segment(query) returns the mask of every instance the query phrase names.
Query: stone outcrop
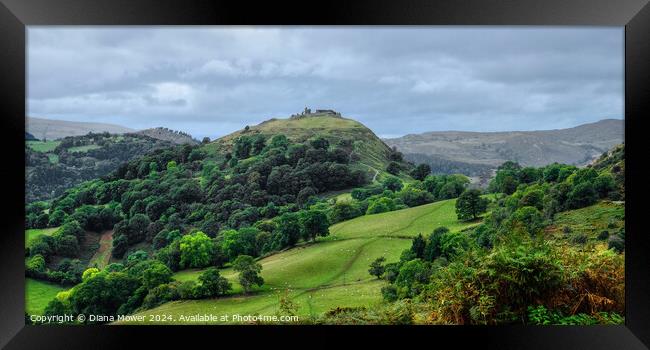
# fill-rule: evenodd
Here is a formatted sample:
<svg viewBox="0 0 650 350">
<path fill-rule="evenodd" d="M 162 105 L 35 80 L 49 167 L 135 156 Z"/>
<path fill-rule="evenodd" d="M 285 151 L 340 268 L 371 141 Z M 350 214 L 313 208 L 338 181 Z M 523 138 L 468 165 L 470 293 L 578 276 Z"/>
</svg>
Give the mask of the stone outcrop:
<svg viewBox="0 0 650 350">
<path fill-rule="evenodd" d="M 317 109 L 313 112 L 312 109 L 305 107 L 305 108 L 302 113 L 297 114 L 293 114 L 290 118 L 295 119 L 305 117 L 317 117 L 322 116 L 335 117 L 342 118 L 341 113 L 331 109 Z"/>
</svg>

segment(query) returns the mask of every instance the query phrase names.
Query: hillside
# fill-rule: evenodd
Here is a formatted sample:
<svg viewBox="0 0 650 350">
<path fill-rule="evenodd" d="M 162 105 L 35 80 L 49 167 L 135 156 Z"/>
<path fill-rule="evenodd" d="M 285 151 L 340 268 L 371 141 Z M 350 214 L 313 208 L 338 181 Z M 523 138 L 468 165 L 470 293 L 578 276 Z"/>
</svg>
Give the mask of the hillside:
<svg viewBox="0 0 650 350">
<path fill-rule="evenodd" d="M 402 274 L 415 274 L 408 269 L 422 264 L 420 258 L 405 262 L 403 250 L 415 247 L 418 233 L 429 233 L 442 226 L 451 230 L 445 234 L 455 238 L 439 245 L 443 253 L 448 244 L 468 247 L 472 253 L 458 258 L 452 255 L 420 268 L 421 273 L 433 274 L 432 290 L 448 295 L 451 305 L 436 297 L 439 310 L 417 298 L 409 310 L 413 318 L 405 322 L 424 323 L 486 324 L 471 311 L 466 314 L 468 300 L 475 298 L 482 302 L 494 297 L 478 298 L 479 293 L 505 293 L 491 290 L 489 285 L 479 292 L 480 282 L 470 280 L 472 274 L 480 274 L 487 267 L 497 270 L 494 264 L 506 270 L 514 269 L 516 277 L 524 271 L 541 277 L 541 283 L 529 282 L 524 286 L 535 290 L 547 287 L 545 278 L 557 278 L 543 275 L 545 269 L 587 270 L 588 279 L 583 274 L 567 275 L 567 291 L 557 290 L 558 295 L 576 294 L 575 286 L 607 278 L 602 287 L 589 286 L 595 300 L 606 300 L 603 310 L 616 312 L 593 312 L 595 306 L 571 305 L 575 313 L 565 317 L 561 311 L 548 311 L 542 303 L 537 310 L 548 314 L 549 323 L 569 324 L 620 323 L 621 297 L 621 265 L 623 260 L 617 240 L 624 236 L 624 206 L 618 202 L 589 200 L 568 201 L 566 206 L 546 220 L 542 219 L 540 211 L 531 205 L 542 206 L 541 199 L 535 200 L 543 182 L 540 177 L 522 183 L 517 192 L 492 204 L 499 214 L 511 216 L 501 227 L 489 218 L 484 222 L 459 222 L 454 211 L 456 200 L 447 200 L 408 209 L 360 217 L 330 226 L 330 235 L 313 244 L 294 248 L 259 260 L 265 285 L 253 295 L 243 295 L 235 272 L 227 268 L 221 273 L 235 285 L 231 295 L 215 299 L 173 301 L 135 315 L 145 317 L 143 322 L 117 322 L 122 323 L 154 323 L 150 315 L 171 316 L 173 323 L 188 323 L 178 318 L 208 312 L 219 314 L 277 315 L 282 312 L 280 299 L 289 298 L 302 323 L 316 322 L 356 324 L 377 323 L 377 314 L 369 310 L 384 310 L 390 316 L 397 304 L 387 304 L 379 295 L 386 297 L 387 282 L 370 277 L 367 268 L 374 259 L 383 255 L 388 262 L 399 261 L 402 266 L 394 283 L 397 295 L 410 292 L 423 293 L 421 298 L 430 298 L 427 289 L 418 288 L 417 276 L 409 283 L 400 282 Z M 538 235 L 544 239 L 521 244 L 522 237 L 514 240 L 521 246 L 515 250 L 507 241 L 499 243 L 495 235 L 517 235 L 514 229 L 524 213 L 534 213 L 525 220 L 525 235 Z M 612 171 L 604 164 L 623 162 L 623 146 L 602 155 L 594 168 L 600 171 L 600 177 L 592 178 L 594 187 Z M 565 185 L 581 187 L 595 174 L 588 168 L 577 171 Z M 196 281 L 203 271 L 198 269 L 176 272 L 173 278 L 180 282 Z M 491 278 L 502 278 L 501 282 L 522 283 L 502 272 L 492 272 Z M 558 179 L 552 177 L 554 167 L 548 167 L 546 186 L 555 186 Z M 493 305 L 488 302 L 485 313 L 508 307 L 501 304 Z M 517 306 L 517 297 L 525 293 L 515 289 L 508 294 L 516 293 L 512 303 Z M 253 323 L 229 320 L 213 323 Z M 461 266 L 466 269 L 468 264 L 476 270 L 453 270 Z M 542 322 L 528 315 L 527 323 Z M 514 322 L 496 316 L 497 322 Z M 523 303 L 541 302 L 533 298 Z M 511 253 L 513 258 L 498 258 Z M 554 257 L 555 261 L 545 260 L 545 256 Z M 427 266 L 438 272 L 427 272 Z M 551 304 L 559 310 L 563 305 Z M 457 279 L 447 283 L 447 278 Z M 528 264 L 523 269 L 519 264 Z"/>
<path fill-rule="evenodd" d="M 26 141 L 25 153 L 26 167 L 26 201 L 48 200 L 60 195 L 66 190 L 84 181 L 104 176 L 117 169 L 120 164 L 148 153 L 156 149 L 171 147 L 171 143 L 136 134 L 129 134 L 117 135 L 105 133 L 100 134 L 89 134 L 81 136 L 70 136 L 54 141 Z"/>
<path fill-rule="evenodd" d="M 381 288 L 386 283 L 368 275 L 368 265 L 375 259 L 383 255 L 389 261 L 398 260 L 401 252 L 410 246 L 412 238 L 421 233 L 432 232 L 436 227 L 446 226 L 456 232 L 476 224 L 458 222 L 454 211 L 455 200 L 448 200 L 392 212 L 364 216 L 330 226 L 330 236 L 321 239 L 315 244 L 304 245 L 258 260 L 263 267 L 261 275 L 266 282 L 263 288 L 248 296 L 241 294 L 241 287 L 237 287 L 236 273 L 230 269 L 223 270 L 222 275 L 230 280 L 235 285 L 234 296 L 218 299 L 180 301 L 172 302 L 151 310 L 143 311 L 141 315 L 159 315 L 188 316 L 210 310 L 216 314 L 231 314 L 274 315 L 278 310 L 278 297 L 288 290 L 290 299 L 298 306 L 298 315 L 302 318 L 319 315 L 333 308 L 367 306 L 381 302 Z M 189 270 L 175 273 L 174 278 L 180 281 L 196 280 L 203 270 Z"/>
<path fill-rule="evenodd" d="M 88 134 L 89 132 L 96 133 L 100 133 L 107 132 L 113 134 L 121 134 L 136 131 L 119 125 L 103 123 L 80 122 L 30 117 L 26 117 L 26 131 L 31 134 L 36 138 L 40 140 L 54 140 L 69 136 L 80 136 Z"/>
<path fill-rule="evenodd" d="M 605 307 L 587 301 L 576 309 L 582 312 L 613 312 L 605 315 L 586 315 L 581 322 L 620 323 L 624 305 L 620 295 L 624 244 L 621 173 L 624 168 L 624 148 L 610 152 L 589 167 L 556 164 L 534 169 L 510 162 L 499 167 L 487 193 L 468 188 L 469 180 L 463 175 L 406 175 L 412 165 L 399 161 L 400 156 L 359 123 L 326 111 L 270 120 L 209 143 L 174 145 L 131 159 L 106 176 L 79 183 L 47 203 L 34 203 L 26 207 L 26 277 L 72 288 L 52 299 L 42 311 L 46 314 L 142 315 L 155 313 L 163 317 L 193 316 L 200 313 L 254 315 L 294 314 L 302 316 L 300 322 L 335 323 L 366 323 L 503 324 L 539 322 L 528 313 L 531 306 L 552 312 L 553 322 L 564 322 L 573 305 L 556 301 L 585 300 L 584 288 L 594 275 L 608 287 L 588 291 L 606 302 Z M 33 153 L 48 153 L 66 146 L 69 152 L 95 152 L 98 145 L 63 140 L 35 143 Z M 612 231 L 606 242 L 601 231 L 604 223 Z M 183 319 L 155 319 L 167 323 L 187 323 Z M 579 226 L 583 220 L 598 221 L 590 228 Z M 397 176 L 388 176 L 389 168 L 398 169 Z"/>
<path fill-rule="evenodd" d="M 241 135 L 198 145 L 168 146 L 124 162 L 108 175 L 78 184 L 46 203 L 32 203 L 26 207 L 27 224 L 29 238 L 27 266 L 27 277 L 68 285 L 84 285 L 80 275 L 84 268 L 100 268 L 103 273 L 133 266 L 134 259 L 147 259 L 143 263 L 164 264 L 150 259 L 164 259 L 172 271 L 209 265 L 222 266 L 246 255 L 256 258 L 285 250 L 299 244 L 305 245 L 329 234 L 328 224 L 363 215 L 401 209 L 433 201 L 433 194 L 417 189 L 400 190 L 404 185 L 398 178 L 385 176 L 365 163 L 384 166 L 393 152 L 360 123 L 337 117 L 310 117 L 289 119 L 287 124 L 280 122 L 263 124 L 274 128 L 266 133 L 250 133 L 250 128 Z M 131 133 L 117 136 L 105 134 L 65 138 L 59 141 L 36 142 L 27 146 L 27 154 L 36 158 L 43 167 L 65 164 L 78 153 L 94 156 L 98 153 L 125 155 L 125 149 L 107 153 L 102 147 L 133 139 L 152 140 L 146 136 Z M 327 194 L 350 192 L 361 188 L 363 198 L 351 206 L 343 205 L 340 212 L 332 209 Z M 190 263 L 185 252 L 185 240 L 203 242 L 196 248 L 209 247 L 206 258 Z M 446 184 L 447 192 L 441 195 L 457 194 L 465 184 L 462 178 L 452 177 L 431 183 L 432 190 Z M 322 125 L 321 133 L 308 133 L 304 123 Z M 407 170 L 408 164 L 392 160 L 397 167 Z M 134 308 L 140 306 L 141 301 L 125 307 Z M 39 181 L 40 186 L 48 185 L 48 181 Z M 124 290 L 130 296 L 134 290 Z"/>
<path fill-rule="evenodd" d="M 134 133 L 143 135 L 157 139 L 170 142 L 176 144 L 188 144 L 195 145 L 199 143 L 197 140 L 193 139 L 191 135 L 181 131 L 177 131 L 162 127 L 157 127 L 138 131 Z"/>
<path fill-rule="evenodd" d="M 485 132 L 442 131 L 408 135 L 398 138 L 384 140 L 388 145 L 397 147 L 404 155 L 406 159 L 416 162 L 425 162 L 430 164 L 434 172 L 447 173 L 461 172 L 467 175 L 478 175 L 495 168 L 507 160 L 515 161 L 524 166 L 542 166 L 556 162 L 564 164 L 586 165 L 615 145 L 623 142 L 624 134 L 623 120 L 607 119 L 566 129 L 535 131 Z"/>
<path fill-rule="evenodd" d="M 241 130 L 225 136 L 212 143 L 214 147 L 226 151 L 230 151 L 235 140 L 242 136 L 262 135 L 268 137 L 279 134 L 285 134 L 290 141 L 302 143 L 316 136 L 321 136 L 327 139 L 331 145 L 337 145 L 347 141 L 352 146 L 349 154 L 351 161 L 359 165 L 359 169 L 365 170 L 371 178 L 379 178 L 386 174 L 385 170 L 390 161 L 392 151 L 383 141 L 364 125 L 354 120 L 342 117 L 338 114 L 323 112 L 294 115 L 286 119 L 273 118 L 254 126 L 248 126 Z"/>
</svg>

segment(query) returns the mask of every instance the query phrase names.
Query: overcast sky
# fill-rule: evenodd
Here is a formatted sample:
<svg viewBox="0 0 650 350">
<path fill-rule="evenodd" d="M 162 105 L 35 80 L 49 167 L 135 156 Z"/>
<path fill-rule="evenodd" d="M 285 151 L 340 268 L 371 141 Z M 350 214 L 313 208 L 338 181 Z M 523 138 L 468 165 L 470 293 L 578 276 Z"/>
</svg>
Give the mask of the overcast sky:
<svg viewBox="0 0 650 350">
<path fill-rule="evenodd" d="M 55 119 L 114 123 L 136 129 L 163 126 L 188 132 L 197 138 L 207 136 L 214 138 L 273 117 L 286 117 L 305 108 L 334 109 L 346 116 L 361 121 L 382 137 L 394 137 L 412 133 L 443 130 L 496 131 L 566 128 L 606 118 L 622 118 L 624 110 L 623 95 L 623 27 L 321 27 L 28 27 L 28 115 Z"/>
</svg>

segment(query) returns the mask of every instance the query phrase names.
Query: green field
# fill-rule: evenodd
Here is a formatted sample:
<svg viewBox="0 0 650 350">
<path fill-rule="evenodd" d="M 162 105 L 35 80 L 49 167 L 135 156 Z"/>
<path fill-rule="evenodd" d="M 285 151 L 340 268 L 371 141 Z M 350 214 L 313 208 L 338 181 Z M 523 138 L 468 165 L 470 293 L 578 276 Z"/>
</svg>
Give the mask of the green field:
<svg viewBox="0 0 650 350">
<path fill-rule="evenodd" d="M 59 155 L 50 153 L 47 154 L 50 163 L 55 164 L 59 162 Z"/>
<path fill-rule="evenodd" d="M 26 246 L 33 240 L 37 237 L 43 235 L 51 235 L 56 232 L 59 228 L 60 227 L 53 227 L 55 228 L 34 229 L 29 229 L 25 231 L 25 244 Z"/>
<path fill-rule="evenodd" d="M 80 146 L 67 148 L 68 152 L 77 152 L 84 153 L 88 151 L 93 149 L 97 149 L 101 148 L 101 146 L 94 144 L 90 144 L 92 145 Z"/>
<path fill-rule="evenodd" d="M 60 143 L 60 141 L 26 141 L 27 144 L 32 150 L 45 153 L 53 151 Z"/>
<path fill-rule="evenodd" d="M 475 224 L 458 222 L 455 213 L 455 200 L 448 200 L 392 212 L 364 216 L 330 226 L 330 236 L 320 239 L 317 243 L 305 244 L 260 260 L 263 267 L 261 274 L 265 281 L 265 285 L 248 296 L 242 295 L 240 286 L 234 283 L 234 295 L 225 298 L 171 302 L 143 312 L 138 315 L 190 315 L 198 313 L 274 315 L 278 306 L 279 294 L 288 290 L 291 299 L 297 304 L 300 318 L 319 314 L 336 307 L 371 306 L 382 301 L 380 290 L 385 282 L 376 279 L 368 274 L 368 266 L 375 259 L 383 255 L 390 262 L 397 261 L 402 251 L 411 245 L 411 238 L 419 233 L 428 234 L 441 225 L 456 231 Z M 195 280 L 202 270 L 187 270 L 175 273 L 176 280 Z M 238 276 L 227 267 L 220 272 L 233 283 Z"/>
<path fill-rule="evenodd" d="M 45 308 L 50 301 L 61 291 L 65 290 L 65 288 L 55 284 L 36 280 L 30 278 L 26 278 L 25 292 L 26 308 L 26 312 L 31 315 L 39 315 L 43 314 Z"/>
</svg>

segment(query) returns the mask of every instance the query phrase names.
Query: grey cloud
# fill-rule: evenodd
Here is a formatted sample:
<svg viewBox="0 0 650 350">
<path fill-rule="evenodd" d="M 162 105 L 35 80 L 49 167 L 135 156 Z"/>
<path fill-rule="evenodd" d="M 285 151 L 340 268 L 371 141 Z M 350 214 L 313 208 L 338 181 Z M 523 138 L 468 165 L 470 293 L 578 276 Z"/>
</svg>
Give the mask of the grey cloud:
<svg viewBox="0 0 650 350">
<path fill-rule="evenodd" d="M 608 117 L 623 118 L 623 28 L 524 27 L 210 27 L 28 27 L 28 113 L 34 116 L 119 123 L 134 128 L 166 126 L 190 132 L 197 137 L 216 137 L 269 118 L 286 116 L 307 106 L 338 109 L 345 115 L 362 121 L 378 134 L 393 136 L 435 130 L 525 130 L 567 127 Z"/>
</svg>

